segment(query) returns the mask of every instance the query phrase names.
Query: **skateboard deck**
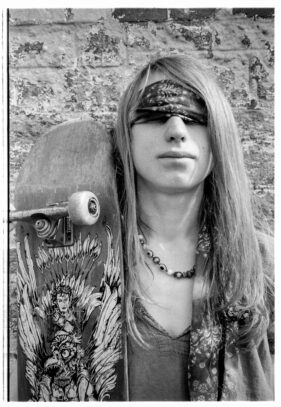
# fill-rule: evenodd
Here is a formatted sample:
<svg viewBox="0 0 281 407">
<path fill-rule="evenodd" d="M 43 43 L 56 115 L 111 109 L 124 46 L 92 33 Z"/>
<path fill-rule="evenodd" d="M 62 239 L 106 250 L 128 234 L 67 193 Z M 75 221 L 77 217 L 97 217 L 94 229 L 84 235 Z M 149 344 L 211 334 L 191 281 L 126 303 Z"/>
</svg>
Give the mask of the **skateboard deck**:
<svg viewBox="0 0 281 407">
<path fill-rule="evenodd" d="M 92 120 L 67 122 L 56 127 L 41 137 L 30 153 L 21 170 L 16 185 L 15 202 L 16 212 L 10 216 L 12 221 L 17 219 L 18 291 L 18 401 L 57 401 L 126 400 L 126 383 L 124 371 L 124 334 L 121 322 L 123 305 L 123 272 L 120 216 L 112 154 L 111 138 L 104 128 Z"/>
</svg>

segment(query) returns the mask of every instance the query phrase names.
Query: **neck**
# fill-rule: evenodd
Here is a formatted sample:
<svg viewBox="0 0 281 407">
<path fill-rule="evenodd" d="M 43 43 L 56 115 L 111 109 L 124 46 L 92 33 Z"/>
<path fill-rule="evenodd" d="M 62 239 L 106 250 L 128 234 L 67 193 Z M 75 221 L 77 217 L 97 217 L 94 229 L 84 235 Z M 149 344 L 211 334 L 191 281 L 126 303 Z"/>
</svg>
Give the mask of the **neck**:
<svg viewBox="0 0 281 407">
<path fill-rule="evenodd" d="M 142 229 L 148 238 L 153 240 L 160 237 L 162 241 L 173 241 L 191 238 L 197 240 L 199 225 L 198 221 L 200 205 L 203 197 L 203 185 L 198 186 L 196 189 L 183 193 L 169 194 L 157 191 L 152 191 L 139 185 L 138 192 L 138 198 L 140 218 L 144 225 L 141 225 Z"/>
</svg>

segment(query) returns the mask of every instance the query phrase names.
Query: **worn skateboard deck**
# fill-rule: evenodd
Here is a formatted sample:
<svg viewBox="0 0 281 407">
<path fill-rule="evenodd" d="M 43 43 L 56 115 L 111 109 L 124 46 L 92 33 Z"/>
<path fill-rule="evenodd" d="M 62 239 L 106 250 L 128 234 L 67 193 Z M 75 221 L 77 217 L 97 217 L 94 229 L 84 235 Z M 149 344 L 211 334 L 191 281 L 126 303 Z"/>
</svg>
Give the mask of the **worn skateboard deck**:
<svg viewBox="0 0 281 407">
<path fill-rule="evenodd" d="M 111 137 L 104 128 L 91 120 L 69 122 L 56 127 L 43 136 L 32 150 L 19 174 L 16 186 L 15 205 L 19 219 L 17 224 L 18 284 L 18 400 L 51 401 L 126 400 L 126 388 L 124 366 L 123 329 L 121 325 L 123 302 L 123 277 L 120 218 L 114 167 L 113 169 Z M 70 198 L 75 192 L 81 192 L 76 196 Z M 91 191 L 94 195 L 88 202 Z M 73 212 L 69 218 L 70 208 Z"/>
</svg>

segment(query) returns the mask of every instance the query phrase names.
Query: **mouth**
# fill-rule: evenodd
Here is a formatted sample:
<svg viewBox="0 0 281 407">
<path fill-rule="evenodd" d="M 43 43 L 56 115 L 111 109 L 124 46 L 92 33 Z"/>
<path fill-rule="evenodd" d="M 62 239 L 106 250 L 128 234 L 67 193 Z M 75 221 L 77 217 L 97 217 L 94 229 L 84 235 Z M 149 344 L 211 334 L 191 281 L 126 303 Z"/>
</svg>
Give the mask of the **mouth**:
<svg viewBox="0 0 281 407">
<path fill-rule="evenodd" d="M 191 159 L 195 159 L 195 156 L 189 153 L 178 151 L 168 151 L 170 152 L 166 152 L 159 155 L 158 156 L 159 159 L 167 158 L 182 159 L 187 158 Z"/>
</svg>

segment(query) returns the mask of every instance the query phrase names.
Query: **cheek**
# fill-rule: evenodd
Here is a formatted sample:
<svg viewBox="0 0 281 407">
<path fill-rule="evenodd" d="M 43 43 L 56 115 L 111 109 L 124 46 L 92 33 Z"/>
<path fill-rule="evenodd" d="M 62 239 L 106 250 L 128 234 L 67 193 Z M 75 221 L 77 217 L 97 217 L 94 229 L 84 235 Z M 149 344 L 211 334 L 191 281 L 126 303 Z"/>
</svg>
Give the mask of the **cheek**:
<svg viewBox="0 0 281 407">
<path fill-rule="evenodd" d="M 134 167 L 137 173 L 141 173 L 145 171 L 145 168 L 147 168 L 149 161 L 148 153 L 147 152 L 144 146 L 140 143 L 134 143 L 132 146 L 132 158 Z"/>
<path fill-rule="evenodd" d="M 143 152 L 143 148 L 142 143 L 141 143 L 139 138 L 135 136 L 133 138 L 132 136 L 131 148 L 133 164 L 135 169 L 137 173 L 139 173 L 141 169 L 143 161 L 143 157 L 145 157 L 145 155 Z"/>
<path fill-rule="evenodd" d="M 203 131 L 199 136 L 197 139 L 198 145 L 200 151 L 201 161 L 203 167 L 205 162 L 205 167 L 208 173 L 212 170 L 213 166 L 213 156 L 210 141 L 210 137 L 207 131 Z"/>
<path fill-rule="evenodd" d="M 136 130 L 132 132 L 131 143 L 131 148 L 133 160 L 134 163 L 147 161 L 148 158 L 153 149 L 153 140 L 150 139 L 148 134 L 147 134 Z"/>
<path fill-rule="evenodd" d="M 205 153 L 206 171 L 206 176 L 209 175 L 212 170 L 214 165 L 213 156 L 212 152 L 211 147 L 208 142 L 208 145 L 204 148 L 206 149 Z"/>
<path fill-rule="evenodd" d="M 211 142 L 209 133 L 207 129 L 206 128 L 202 128 L 201 130 L 194 139 L 195 140 L 197 140 L 200 150 L 206 155 L 212 154 L 211 153 Z"/>
<path fill-rule="evenodd" d="M 131 145 L 132 158 L 133 160 L 134 165 L 135 165 L 139 158 L 142 154 L 142 149 L 141 144 L 138 139 L 134 137 L 132 140 Z"/>
<path fill-rule="evenodd" d="M 135 126 L 132 130 L 131 135 L 131 150 L 133 158 L 134 159 L 141 147 L 141 143 L 140 142 L 141 140 L 136 127 Z"/>
<path fill-rule="evenodd" d="M 202 158 L 203 158 L 207 161 L 211 160 L 212 162 L 213 160 L 213 156 L 212 151 L 210 146 L 205 144 L 201 148 L 201 152 Z"/>
<path fill-rule="evenodd" d="M 214 164 L 213 159 L 213 155 L 210 149 L 209 152 L 208 157 L 208 161 L 207 172 L 206 170 L 207 175 L 209 175 L 213 168 Z"/>
</svg>

